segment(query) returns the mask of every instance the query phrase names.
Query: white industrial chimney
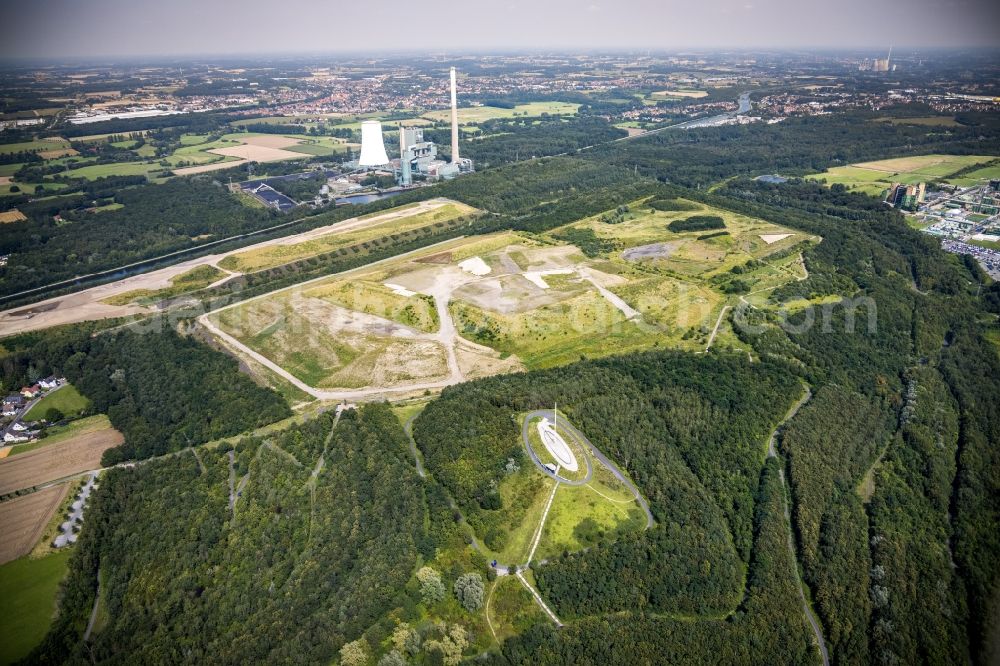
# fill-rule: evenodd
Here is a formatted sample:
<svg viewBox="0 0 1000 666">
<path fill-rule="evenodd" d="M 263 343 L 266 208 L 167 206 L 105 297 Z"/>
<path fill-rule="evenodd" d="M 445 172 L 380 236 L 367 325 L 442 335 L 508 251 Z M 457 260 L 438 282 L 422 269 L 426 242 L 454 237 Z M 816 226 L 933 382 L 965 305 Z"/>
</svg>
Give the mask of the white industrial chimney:
<svg viewBox="0 0 1000 666">
<path fill-rule="evenodd" d="M 457 164 L 460 158 L 459 151 L 459 132 L 457 108 L 456 79 L 456 71 L 454 67 L 451 67 L 450 72 L 451 94 L 451 116 L 452 132 L 451 143 L 452 163 Z"/>
<path fill-rule="evenodd" d="M 374 120 L 366 120 L 361 123 L 362 142 L 359 160 L 359 167 L 374 167 L 386 165 L 390 161 L 387 155 L 382 135 L 381 122 Z"/>
</svg>

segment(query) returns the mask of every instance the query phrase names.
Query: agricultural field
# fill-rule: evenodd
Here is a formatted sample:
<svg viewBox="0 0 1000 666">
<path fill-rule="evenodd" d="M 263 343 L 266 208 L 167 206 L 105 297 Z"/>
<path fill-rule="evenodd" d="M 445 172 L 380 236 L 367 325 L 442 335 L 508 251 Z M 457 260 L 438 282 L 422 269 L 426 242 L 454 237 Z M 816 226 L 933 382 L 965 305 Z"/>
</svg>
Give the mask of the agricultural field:
<svg viewBox="0 0 1000 666">
<path fill-rule="evenodd" d="M 69 550 L 36 559 L 25 557 L 0 566 L 0 616 L 3 620 L 0 624 L 0 664 L 10 664 L 26 657 L 32 648 L 40 642 L 48 630 L 56 611 L 56 597 L 59 585 L 67 573 Z"/>
<path fill-rule="evenodd" d="M 107 415 L 100 414 L 74 420 L 64 425 L 54 426 L 46 429 L 45 437 L 33 442 L 14 445 L 11 449 L 9 456 L 21 455 L 40 448 L 69 440 L 79 436 L 112 429 Z"/>
<path fill-rule="evenodd" d="M 894 125 L 914 125 L 934 127 L 956 127 L 961 125 L 954 117 L 948 116 L 930 116 L 926 117 L 909 117 L 897 118 L 887 117 L 874 119 L 873 122 L 887 122 Z"/>
<path fill-rule="evenodd" d="M 108 428 L 78 435 L 56 444 L 47 445 L 35 450 L 0 460 L 0 495 L 27 488 L 91 470 L 99 468 L 102 454 L 108 449 L 120 445 L 124 440 L 122 435 L 116 430 Z"/>
<path fill-rule="evenodd" d="M 66 494 L 69 484 L 63 483 L 0 503 L 0 565 L 27 555 L 39 540 L 54 513 L 61 503 Z"/>
<path fill-rule="evenodd" d="M 972 185 L 983 179 L 1000 176 L 1000 167 L 987 166 L 955 178 L 949 177 L 960 170 L 980 164 L 984 165 L 998 158 L 994 156 L 921 155 L 912 157 L 898 158 L 861 163 L 829 169 L 825 172 L 807 176 L 812 179 L 823 180 L 828 184 L 840 183 L 851 189 L 878 196 L 893 183 L 915 184 L 921 182 L 937 181 L 962 186 Z"/>
<path fill-rule="evenodd" d="M 12 154 L 23 152 L 35 152 L 65 150 L 69 148 L 69 144 L 64 138 L 48 138 L 44 139 L 38 139 L 26 142 L 0 144 L 0 155 Z"/>
<path fill-rule="evenodd" d="M 47 394 L 25 414 L 24 421 L 43 420 L 50 409 L 55 409 L 70 418 L 79 414 L 89 407 L 90 401 L 79 393 L 71 384 L 67 384 Z"/>
<path fill-rule="evenodd" d="M 410 232 L 421 228 L 450 223 L 475 213 L 475 209 L 457 202 L 437 202 L 428 205 L 402 207 L 359 219 L 383 221 L 364 225 L 359 228 L 353 224 L 342 223 L 343 230 L 336 229 L 304 241 L 299 237 L 294 237 L 285 242 L 272 243 L 267 247 L 254 249 L 228 256 L 219 263 L 220 267 L 231 271 L 248 272 L 270 268 L 381 237 Z"/>
<path fill-rule="evenodd" d="M 561 102 L 532 102 L 530 103 L 517 105 L 513 108 L 503 108 L 486 106 L 458 108 L 458 119 L 460 124 L 472 124 L 498 118 L 509 118 L 517 116 L 533 117 L 542 115 L 543 113 L 551 115 L 575 115 L 580 104 Z M 450 122 L 450 109 L 428 111 L 421 116 L 424 118 L 436 122 Z"/>
</svg>

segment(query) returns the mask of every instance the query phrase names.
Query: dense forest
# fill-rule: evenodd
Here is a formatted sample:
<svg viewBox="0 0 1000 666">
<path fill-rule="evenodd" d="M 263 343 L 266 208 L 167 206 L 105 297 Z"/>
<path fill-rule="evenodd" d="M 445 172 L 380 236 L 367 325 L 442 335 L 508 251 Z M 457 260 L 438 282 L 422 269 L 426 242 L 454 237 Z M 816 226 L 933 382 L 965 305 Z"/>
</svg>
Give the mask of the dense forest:
<svg viewBox="0 0 1000 666">
<path fill-rule="evenodd" d="M 801 389 L 778 365 L 748 363 L 745 357 L 701 357 L 664 352 L 585 362 L 544 372 L 480 380 L 445 390 L 414 422 L 414 437 L 425 456 L 426 464 L 463 509 L 469 521 L 492 547 L 501 547 L 506 510 L 496 492 L 507 459 L 519 451 L 519 428 L 508 414 L 549 406 L 556 402 L 597 447 L 619 462 L 646 494 L 658 526 L 649 532 L 557 561 L 535 570 L 539 585 L 561 614 L 571 617 L 634 609 L 704 615 L 724 615 L 736 605 L 742 587 L 741 566 L 749 557 L 755 491 L 768 433 Z M 604 582 L 595 590 L 595 576 Z"/>
<path fill-rule="evenodd" d="M 12 388 L 52 373 L 63 375 L 91 400 L 93 411 L 107 414 L 113 425 L 125 435 L 125 444 L 104 453 L 103 464 L 108 465 L 124 460 L 147 458 L 251 430 L 290 415 L 289 407 L 276 392 L 259 386 L 239 370 L 235 359 L 153 322 L 136 330 L 118 329 L 91 335 L 89 331 L 71 328 L 5 340 L 8 352 L 2 364 L 3 385 Z"/>
<path fill-rule="evenodd" d="M 64 587 L 60 615 L 45 641 L 28 660 L 32 663 L 140 663 L 330 663 L 344 644 L 356 638 L 397 602 L 418 561 L 417 545 L 425 535 L 423 490 L 407 457 L 405 437 L 395 416 L 385 405 L 375 405 L 344 413 L 336 424 L 332 413 L 263 439 L 245 438 L 235 446 L 203 450 L 105 473 L 99 494 L 87 514 L 88 526 L 72 556 L 72 574 Z M 109 618 L 84 645 L 80 639 L 94 602 L 98 584 Z M 235 474 L 242 490 L 234 500 L 232 480 Z M 372 450 L 381 452 L 373 464 Z"/>
</svg>

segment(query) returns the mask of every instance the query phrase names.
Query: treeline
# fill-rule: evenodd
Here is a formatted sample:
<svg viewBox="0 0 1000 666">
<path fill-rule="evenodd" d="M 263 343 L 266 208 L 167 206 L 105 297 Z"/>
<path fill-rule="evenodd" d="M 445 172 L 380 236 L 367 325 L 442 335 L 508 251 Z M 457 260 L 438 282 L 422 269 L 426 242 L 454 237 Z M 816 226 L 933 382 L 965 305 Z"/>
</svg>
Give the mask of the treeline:
<svg viewBox="0 0 1000 666">
<path fill-rule="evenodd" d="M 0 254 L 10 254 L 7 264 L 0 268 L 0 294 L 8 294 L 85 274 L 101 271 L 217 239 L 274 225 L 276 213 L 266 210 L 248 209 L 218 184 L 197 179 L 175 179 L 159 185 L 149 185 L 120 190 L 113 199 L 125 208 L 77 218 L 70 224 L 61 224 L 47 215 L 44 207 L 32 210 L 32 219 L 18 224 L 0 226 Z"/>
<path fill-rule="evenodd" d="M 405 437 L 396 416 L 384 405 L 372 405 L 342 414 L 335 428 L 332 412 L 264 438 L 243 438 L 232 451 L 243 490 L 231 506 L 229 448 L 203 449 L 138 466 L 107 471 L 87 513 L 87 525 L 70 559 L 70 574 L 63 587 L 59 613 L 45 641 L 30 656 L 29 663 L 115 662 L 244 664 L 249 663 L 313 664 L 334 662 L 342 646 L 364 634 L 390 610 L 407 601 L 404 588 L 418 562 L 417 543 L 425 538 L 424 488 L 408 460 Z M 86 644 L 81 640 L 96 594 L 98 581 L 108 623 L 97 627 Z"/>
<path fill-rule="evenodd" d="M 717 229 L 724 229 L 725 225 L 724 221 L 721 217 L 713 215 L 695 215 L 684 218 L 671 221 L 667 226 L 669 230 L 676 233 L 692 231 L 705 231 Z"/>
<path fill-rule="evenodd" d="M 824 626 L 829 647 L 835 662 L 841 664 L 869 663 L 868 628 L 871 618 L 869 595 L 870 556 L 867 544 L 867 518 L 856 490 L 866 472 L 887 444 L 895 428 L 895 421 L 886 405 L 832 385 L 821 387 L 810 401 L 786 427 L 780 437 L 780 449 L 788 460 L 790 484 L 794 501 L 793 519 L 805 579 L 812 589 L 815 608 Z M 845 423 L 844 414 L 852 415 Z"/>
<path fill-rule="evenodd" d="M 483 170 L 525 159 L 573 153 L 579 149 L 627 136 L 627 132 L 610 124 L 603 118 L 586 116 L 565 118 L 557 116 L 490 120 L 480 123 L 480 133 L 462 143 L 461 155 L 475 160 L 477 169 Z M 446 159 L 450 157 L 450 130 L 425 130 L 425 139 L 437 142 L 445 150 L 441 153 Z"/>
<path fill-rule="evenodd" d="M 12 386 L 41 372 L 65 375 L 92 403 L 94 411 L 107 413 L 113 426 L 124 434 L 126 443 L 105 453 L 102 462 L 105 466 L 132 459 L 142 459 L 240 433 L 282 419 L 291 413 L 283 399 L 271 389 L 260 387 L 239 370 L 236 360 L 171 330 L 157 330 L 166 324 L 153 320 L 138 331 L 124 329 L 91 335 L 88 327 L 58 329 L 8 340 L 3 366 L 3 386 Z"/>
</svg>

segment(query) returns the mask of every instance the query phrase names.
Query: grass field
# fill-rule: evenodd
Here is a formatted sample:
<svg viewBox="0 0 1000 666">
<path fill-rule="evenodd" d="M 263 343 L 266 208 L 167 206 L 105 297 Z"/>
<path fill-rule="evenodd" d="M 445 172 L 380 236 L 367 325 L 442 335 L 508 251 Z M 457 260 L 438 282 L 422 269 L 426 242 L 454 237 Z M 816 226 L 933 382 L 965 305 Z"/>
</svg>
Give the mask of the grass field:
<svg viewBox="0 0 1000 666">
<path fill-rule="evenodd" d="M 64 139 L 59 138 L 55 139 L 38 139 L 27 142 L 0 144 L 0 154 L 10 154 L 22 152 L 37 152 L 53 150 L 68 149 L 69 143 Z"/>
<path fill-rule="evenodd" d="M 595 291 L 588 290 L 560 302 L 523 311 L 506 313 L 492 312 L 465 302 L 453 301 L 450 310 L 459 333 L 465 337 L 495 349 L 503 354 L 516 354 L 529 369 L 547 368 L 578 360 L 582 357 L 596 357 L 648 348 L 655 343 L 655 333 L 631 321 L 627 321 L 622 313 Z"/>
<path fill-rule="evenodd" d="M 44 183 L 12 183 L 0 185 L 0 196 L 20 194 L 38 194 L 52 192 L 57 192 L 68 187 L 63 183 L 48 182 Z M 16 186 L 17 190 L 13 189 Z"/>
<path fill-rule="evenodd" d="M 532 102 L 525 104 L 520 104 L 511 109 L 485 106 L 462 108 L 458 108 L 458 119 L 461 124 L 477 123 L 496 118 L 508 118 L 516 116 L 539 116 L 545 113 L 551 115 L 575 115 L 580 104 L 560 102 Z M 445 122 L 450 121 L 450 110 L 444 109 L 425 112 L 422 117 L 437 122 Z"/>
<path fill-rule="evenodd" d="M 71 178 L 85 178 L 89 180 L 111 176 L 145 175 L 151 180 L 164 177 L 164 167 L 157 162 L 152 163 L 144 162 L 120 162 L 87 166 L 69 170 L 61 174 Z"/>
<path fill-rule="evenodd" d="M 416 212 L 380 222 L 367 227 L 343 233 L 333 230 L 328 234 L 295 244 L 277 244 L 228 256 L 218 264 L 222 267 L 231 271 L 249 272 L 274 267 L 387 235 L 397 234 L 428 226 L 451 221 L 474 212 L 473 208 L 457 202 L 452 202 L 431 210 Z M 379 215 L 396 215 L 411 207 L 403 207 L 379 213 Z"/>
<path fill-rule="evenodd" d="M 825 172 L 811 175 L 807 178 L 825 180 L 827 184 L 841 183 L 851 189 L 878 196 L 893 183 L 915 184 L 920 182 L 937 181 L 963 186 L 971 185 L 984 178 L 995 177 L 1000 173 L 1000 166 L 987 167 L 953 179 L 948 177 L 962 169 L 995 160 L 997 156 L 961 156 L 933 154 L 868 162 L 830 169 Z"/>
<path fill-rule="evenodd" d="M 692 98 L 697 99 L 708 96 L 708 92 L 703 90 L 685 89 L 678 89 L 674 90 L 668 90 L 658 91 L 651 93 L 650 98 L 655 100 L 666 99 L 671 99 Z"/>
<path fill-rule="evenodd" d="M 79 393 L 73 385 L 67 384 L 46 395 L 27 412 L 23 419 L 27 421 L 40 420 L 44 418 L 48 410 L 53 408 L 58 410 L 68 417 L 76 416 L 83 411 L 90 405 L 90 401 Z"/>
<path fill-rule="evenodd" d="M 367 280 L 345 280 L 310 288 L 305 292 L 308 296 L 322 299 L 349 309 L 386 318 L 424 332 L 434 332 L 440 327 L 433 299 L 429 296 L 418 294 L 407 296 L 398 293 L 380 282 Z"/>
<path fill-rule="evenodd" d="M 666 274 L 687 278 L 703 278 L 724 272 L 751 259 L 761 259 L 803 241 L 806 237 L 800 233 L 754 218 L 691 202 L 697 209 L 692 211 L 668 212 L 654 210 L 639 202 L 634 202 L 625 220 L 618 224 L 608 224 L 597 215 L 549 232 L 547 236 L 557 240 L 568 230 L 590 230 L 597 238 L 614 245 L 614 250 L 602 252 L 600 256 L 617 260 L 624 250 L 659 243 L 664 244 L 658 256 L 632 263 L 652 267 Z M 708 215 L 721 217 L 724 221 L 726 234 L 709 238 L 698 238 L 707 235 L 705 231 L 673 233 L 667 227 L 672 221 L 685 219 L 694 215 Z M 777 242 L 767 243 L 760 236 L 774 235 L 788 235 Z"/>
<path fill-rule="evenodd" d="M 0 664 L 9 664 L 24 658 L 34 646 L 38 644 L 47 632 L 55 613 L 56 594 L 61 580 L 66 576 L 69 550 L 38 559 L 22 558 L 0 566 L 0 655 Z"/>
<path fill-rule="evenodd" d="M 223 271 L 209 265 L 201 265 L 170 279 L 171 286 L 159 290 L 142 289 L 134 290 L 113 295 L 101 301 L 110 305 L 123 306 L 132 303 L 146 305 L 170 298 L 174 298 L 181 295 L 203 289 L 226 275 Z"/>
</svg>

